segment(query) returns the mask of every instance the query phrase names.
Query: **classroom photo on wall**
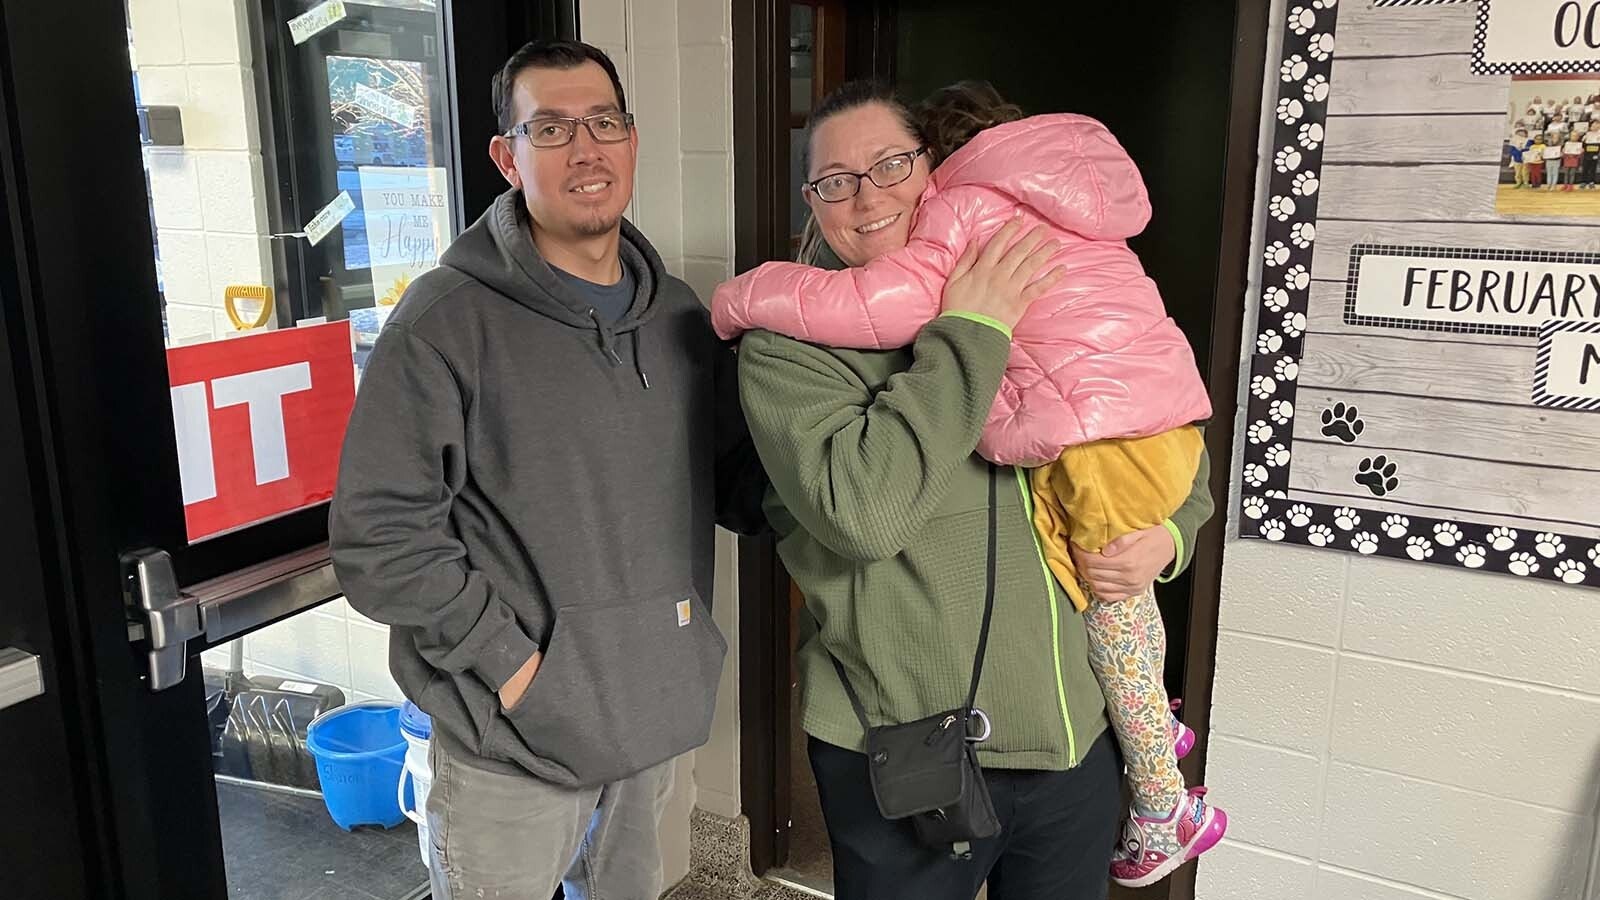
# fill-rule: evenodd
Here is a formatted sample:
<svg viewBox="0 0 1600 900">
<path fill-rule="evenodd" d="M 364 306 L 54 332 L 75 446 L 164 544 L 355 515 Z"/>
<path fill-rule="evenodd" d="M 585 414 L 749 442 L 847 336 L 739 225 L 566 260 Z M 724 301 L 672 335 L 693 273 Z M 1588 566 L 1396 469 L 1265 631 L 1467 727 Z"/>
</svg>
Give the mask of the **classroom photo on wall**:
<svg viewBox="0 0 1600 900">
<path fill-rule="evenodd" d="M 1496 212 L 1507 215 L 1600 217 L 1600 73 L 1569 75 L 1513 76 L 1508 102 L 1506 138 L 1501 149 L 1500 174 L 1496 188 Z"/>
</svg>

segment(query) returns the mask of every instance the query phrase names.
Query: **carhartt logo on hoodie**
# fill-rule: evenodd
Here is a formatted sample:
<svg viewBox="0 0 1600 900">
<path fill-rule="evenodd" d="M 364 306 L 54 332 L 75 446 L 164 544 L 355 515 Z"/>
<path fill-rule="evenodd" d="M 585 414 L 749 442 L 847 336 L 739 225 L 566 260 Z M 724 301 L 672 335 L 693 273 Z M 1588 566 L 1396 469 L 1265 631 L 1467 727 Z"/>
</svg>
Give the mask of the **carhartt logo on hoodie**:
<svg viewBox="0 0 1600 900">
<path fill-rule="evenodd" d="M 690 624 L 692 615 L 692 605 L 690 599 L 683 599 L 676 604 L 678 627 L 684 627 Z"/>
</svg>

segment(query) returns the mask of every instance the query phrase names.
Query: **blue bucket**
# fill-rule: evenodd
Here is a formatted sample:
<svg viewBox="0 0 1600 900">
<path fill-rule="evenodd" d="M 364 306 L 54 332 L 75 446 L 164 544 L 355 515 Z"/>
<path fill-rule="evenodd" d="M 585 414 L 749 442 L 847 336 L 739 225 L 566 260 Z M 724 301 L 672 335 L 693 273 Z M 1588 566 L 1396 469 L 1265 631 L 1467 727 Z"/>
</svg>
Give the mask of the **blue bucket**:
<svg viewBox="0 0 1600 900">
<path fill-rule="evenodd" d="M 325 807 L 336 824 L 347 832 L 358 825 L 379 825 L 391 829 L 406 819 L 396 799 L 407 746 L 400 730 L 401 709 L 398 704 L 376 701 L 343 706 L 320 715 L 309 724 L 306 745 L 315 759 Z"/>
</svg>

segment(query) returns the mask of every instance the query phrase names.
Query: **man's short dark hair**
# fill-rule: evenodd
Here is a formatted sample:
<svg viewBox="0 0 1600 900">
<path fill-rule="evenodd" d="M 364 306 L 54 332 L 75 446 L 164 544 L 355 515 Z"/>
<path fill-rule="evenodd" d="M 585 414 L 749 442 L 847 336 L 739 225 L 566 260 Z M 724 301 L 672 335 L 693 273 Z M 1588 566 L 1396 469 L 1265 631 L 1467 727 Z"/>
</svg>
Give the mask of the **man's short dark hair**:
<svg viewBox="0 0 1600 900">
<path fill-rule="evenodd" d="M 492 80 L 492 98 L 500 132 L 504 133 L 519 123 L 514 121 L 513 96 L 515 81 L 524 70 L 535 68 L 566 70 L 578 67 L 589 61 L 597 63 L 607 74 L 615 90 L 619 111 L 626 112 L 625 94 L 615 65 L 603 50 L 583 42 L 566 40 L 537 40 L 525 44 L 510 57 Z"/>
</svg>

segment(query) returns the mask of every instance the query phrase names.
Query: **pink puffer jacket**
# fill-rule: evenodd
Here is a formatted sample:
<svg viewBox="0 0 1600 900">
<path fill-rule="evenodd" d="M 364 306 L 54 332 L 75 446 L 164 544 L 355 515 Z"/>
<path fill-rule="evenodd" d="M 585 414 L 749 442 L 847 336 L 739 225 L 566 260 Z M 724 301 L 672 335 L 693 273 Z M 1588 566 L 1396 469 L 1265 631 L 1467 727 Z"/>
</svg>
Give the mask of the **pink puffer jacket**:
<svg viewBox="0 0 1600 900">
<path fill-rule="evenodd" d="M 1005 124 L 981 133 L 937 168 L 919 206 L 907 247 L 854 269 L 828 271 L 793 263 L 767 263 L 717 287 L 712 304 L 713 325 L 725 340 L 757 327 L 820 344 L 844 348 L 885 349 L 905 346 L 939 313 L 945 279 L 970 241 L 985 242 L 1019 211 L 1027 228 L 1044 222 L 1064 248 L 1052 260 L 1068 274 L 1032 305 L 1015 329 L 1006 374 L 977 450 L 999 464 L 1036 465 L 1056 459 L 1064 447 L 1101 439 L 1148 436 L 1208 418 L 1212 409 L 1186 337 L 1165 312 L 1158 290 L 1124 240 L 1145 228 L 1152 210 L 1135 163 L 1102 124 L 1084 116 L 1052 113 Z"/>
</svg>

